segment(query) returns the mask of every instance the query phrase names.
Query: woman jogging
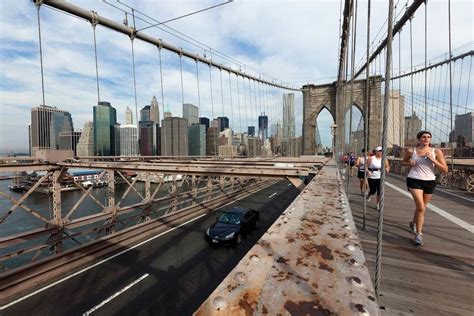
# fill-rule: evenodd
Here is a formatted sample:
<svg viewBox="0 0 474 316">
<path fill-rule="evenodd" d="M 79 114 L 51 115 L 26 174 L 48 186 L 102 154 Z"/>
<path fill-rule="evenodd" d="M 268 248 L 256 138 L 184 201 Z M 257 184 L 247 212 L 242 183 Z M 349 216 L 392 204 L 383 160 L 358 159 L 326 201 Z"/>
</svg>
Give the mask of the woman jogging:
<svg viewBox="0 0 474 316">
<path fill-rule="evenodd" d="M 428 131 L 420 131 L 417 135 L 418 143 L 417 147 L 413 149 L 409 149 L 405 152 L 402 164 L 411 167 L 407 177 L 407 185 L 408 189 L 412 195 L 415 203 L 415 209 L 412 221 L 410 223 L 410 229 L 415 235 L 414 244 L 418 246 L 423 245 L 423 236 L 422 232 L 426 207 L 430 201 L 436 185 L 435 166 L 441 172 L 445 173 L 449 171 L 446 163 L 445 158 L 441 150 L 432 148 L 431 142 L 432 138 L 432 134 Z"/>
<path fill-rule="evenodd" d="M 367 157 L 365 151 L 365 149 L 362 149 L 362 155 L 358 156 L 355 164 L 358 169 L 358 171 L 357 176 L 360 182 L 360 187 L 361 195 L 364 196 L 367 194 L 367 189 L 368 185 L 366 180 L 364 180 L 365 166 L 365 162 L 367 161 Z"/>
<path fill-rule="evenodd" d="M 368 182 L 370 190 L 368 195 L 366 199 L 368 203 L 371 199 L 372 195 L 377 194 L 376 201 L 377 199 L 377 204 L 376 208 L 379 209 L 380 193 L 380 183 L 382 164 L 382 147 L 379 146 L 375 148 L 375 155 L 368 158 L 367 164 L 368 172 Z M 388 159 L 385 162 L 385 168 L 386 172 L 389 172 L 389 168 Z"/>
</svg>

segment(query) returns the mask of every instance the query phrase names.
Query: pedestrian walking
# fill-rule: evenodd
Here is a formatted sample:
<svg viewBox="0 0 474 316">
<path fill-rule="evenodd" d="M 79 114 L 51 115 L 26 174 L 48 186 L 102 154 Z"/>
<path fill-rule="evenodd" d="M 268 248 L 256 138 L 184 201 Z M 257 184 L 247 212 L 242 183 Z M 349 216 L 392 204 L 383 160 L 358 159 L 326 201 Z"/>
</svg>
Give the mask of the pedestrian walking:
<svg viewBox="0 0 474 316">
<path fill-rule="evenodd" d="M 350 172 L 350 176 L 353 177 L 354 175 L 354 170 L 356 159 L 356 157 L 354 153 L 352 152 L 350 152 L 349 157 Z"/>
<path fill-rule="evenodd" d="M 414 149 L 406 149 L 402 163 L 403 165 L 410 166 L 410 170 L 407 176 L 407 185 L 408 189 L 412 195 L 415 203 L 415 209 L 412 221 L 410 223 L 410 229 L 415 235 L 414 244 L 418 246 L 423 245 L 423 233 L 424 217 L 426 208 L 431 199 L 436 186 L 435 166 L 441 172 L 445 173 L 449 170 L 443 152 L 439 149 L 432 148 L 432 134 L 428 131 L 424 130 L 417 133 L 418 144 Z"/>
<path fill-rule="evenodd" d="M 357 167 L 358 173 L 357 171 L 357 176 L 359 180 L 361 195 L 365 197 L 367 193 L 368 184 L 366 179 L 364 179 L 365 169 L 365 164 L 368 158 L 365 152 L 365 148 L 361 150 L 361 155 L 357 157 L 355 165 Z"/>
<path fill-rule="evenodd" d="M 379 146 L 374 149 L 375 155 L 368 158 L 367 162 L 368 174 L 369 193 L 366 199 L 368 203 L 372 196 L 376 194 L 376 199 L 377 203 L 376 207 L 379 211 L 380 193 L 380 183 L 382 164 L 382 148 L 383 147 Z M 388 159 L 385 162 L 385 168 L 386 172 L 389 172 L 389 168 Z"/>
</svg>

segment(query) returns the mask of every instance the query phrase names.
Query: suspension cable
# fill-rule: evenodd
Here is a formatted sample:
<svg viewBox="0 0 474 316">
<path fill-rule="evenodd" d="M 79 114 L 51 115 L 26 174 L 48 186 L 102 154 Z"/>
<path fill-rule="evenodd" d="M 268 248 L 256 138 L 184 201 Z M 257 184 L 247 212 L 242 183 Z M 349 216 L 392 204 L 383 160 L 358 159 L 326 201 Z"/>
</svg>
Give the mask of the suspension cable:
<svg viewBox="0 0 474 316">
<path fill-rule="evenodd" d="M 239 121 L 239 125 L 240 133 L 242 133 L 242 124 L 241 119 L 240 102 L 240 96 L 239 85 L 238 80 L 239 82 L 239 78 L 240 77 L 236 76 L 237 93 L 238 109 Z M 229 79 L 231 75 L 229 72 Z M 230 79 L 229 80 L 230 82 Z"/>
<path fill-rule="evenodd" d="M 231 108 L 232 126 L 232 131 L 236 130 L 235 129 L 234 120 L 233 106 L 232 93 L 231 76 L 230 72 L 228 72 L 229 78 L 229 90 L 230 102 Z"/>
<path fill-rule="evenodd" d="M 164 123 L 165 115 L 164 117 L 165 112 L 164 105 L 164 96 L 163 79 L 162 66 L 162 62 L 161 51 L 162 47 L 163 46 L 159 45 L 157 47 L 159 55 L 159 59 L 160 77 L 160 81 L 161 99 L 162 105 L 163 121 Z M 162 137 L 164 144 L 162 145 L 161 152 L 162 156 L 164 154 L 167 147 L 166 148 L 166 144 L 167 142 L 166 137 Z M 136 123 L 138 129 L 138 120 Z M 159 134 L 161 134 L 160 136 L 161 138 L 162 133 Z"/>
<path fill-rule="evenodd" d="M 199 72 L 198 61 L 195 61 L 196 67 L 196 72 L 197 84 L 198 102 L 198 117 L 201 117 L 201 108 L 200 91 L 199 76 Z M 207 131 L 206 132 L 207 134 Z"/>
<path fill-rule="evenodd" d="M 386 77 L 383 111 L 383 119 L 382 146 L 383 150 L 381 170 L 381 190 L 380 195 L 378 223 L 377 232 L 376 266 L 375 273 L 375 292 L 378 297 L 380 294 L 380 284 L 381 268 L 382 248 L 383 226 L 384 206 L 385 184 L 385 178 L 386 172 L 385 167 L 385 163 L 387 159 L 387 134 L 388 112 L 390 87 L 391 67 L 393 34 L 392 29 L 393 0 L 389 0 L 388 19 L 388 26 L 387 31 L 388 37 L 386 49 L 387 53 L 386 56 L 385 79 Z"/>
<path fill-rule="evenodd" d="M 450 97 L 449 95 L 450 101 L 450 130 L 453 131 L 453 119 L 452 98 L 452 62 L 449 62 L 449 91 Z M 451 0 L 448 0 L 448 22 L 449 28 L 448 26 L 449 36 L 449 58 L 452 59 L 451 34 Z M 453 143 L 454 139 L 450 140 L 448 139 L 450 143 L 451 151 L 451 167 L 453 171 L 454 169 L 454 152 Z"/>
<path fill-rule="evenodd" d="M 410 39 L 410 71 L 413 72 L 413 52 L 412 33 L 412 17 L 410 17 L 409 21 L 410 21 L 409 25 Z M 413 76 L 410 76 L 411 88 L 411 115 L 413 115 Z"/>
<path fill-rule="evenodd" d="M 138 106 L 137 99 L 136 80 L 135 65 L 134 46 L 134 40 L 133 42 L 134 36 L 132 35 L 134 34 L 130 35 L 131 42 L 132 58 L 132 65 L 133 75 L 134 93 L 135 107 L 135 111 L 136 121 L 138 125 Z"/>
<path fill-rule="evenodd" d="M 245 78 L 244 76 L 242 81 L 244 82 L 242 84 L 244 99 L 245 115 L 245 119 L 246 129 L 248 133 L 248 118 L 247 101 L 246 93 L 245 82 Z"/>
<path fill-rule="evenodd" d="M 97 13 L 93 11 L 92 12 L 92 20 L 91 24 L 93 31 L 94 46 L 95 60 L 96 79 L 97 91 L 97 99 L 99 103 L 100 101 L 100 95 L 99 82 L 98 63 L 97 47 L 96 40 L 96 27 L 98 23 L 97 18 Z"/>
<path fill-rule="evenodd" d="M 181 96 L 182 102 L 182 106 L 184 106 L 184 89 L 183 82 L 182 65 L 182 54 L 179 54 L 180 70 L 181 89 Z"/>
<path fill-rule="evenodd" d="M 367 167 L 368 147 L 368 132 L 369 122 L 368 115 L 370 107 L 369 105 L 370 101 L 370 77 L 369 68 L 370 64 L 369 60 L 370 54 L 369 55 L 370 45 L 370 24 L 371 4 L 371 0 L 368 0 L 367 15 L 367 39 L 366 48 L 367 52 L 366 61 L 366 97 L 364 119 L 364 153 L 363 151 L 364 159 L 364 183 L 363 187 L 366 191 L 367 176 L 368 166 Z M 363 224 L 362 229 L 366 230 L 366 216 L 367 202 L 364 194 L 363 203 Z"/>
<path fill-rule="evenodd" d="M 36 0 L 35 5 L 37 9 L 37 16 L 38 32 L 39 42 L 40 62 L 41 75 L 42 91 L 42 95 L 43 105 L 46 105 L 45 100 L 44 78 L 43 63 L 42 45 L 41 32 L 40 13 L 41 1 L 37 1 Z"/>
<path fill-rule="evenodd" d="M 213 121 L 214 119 L 214 110 L 213 97 L 212 80 L 211 69 L 211 65 L 209 65 L 209 78 L 210 88 L 211 106 L 211 114 Z M 217 141 L 216 136 L 213 137 L 214 145 L 214 155 L 217 156 Z M 216 131 L 217 133 L 219 132 L 219 128 L 218 127 Z"/>
<path fill-rule="evenodd" d="M 425 18 L 424 23 L 425 21 L 424 30 L 424 55 L 425 53 L 424 59 L 424 63 L 425 69 L 427 66 L 427 1 L 425 1 L 425 7 L 424 5 L 425 13 Z M 425 85 L 424 85 L 425 105 L 425 111 L 424 123 L 425 129 L 426 131 L 428 129 L 427 112 L 427 73 L 425 70 L 424 77 L 424 81 Z"/>
</svg>

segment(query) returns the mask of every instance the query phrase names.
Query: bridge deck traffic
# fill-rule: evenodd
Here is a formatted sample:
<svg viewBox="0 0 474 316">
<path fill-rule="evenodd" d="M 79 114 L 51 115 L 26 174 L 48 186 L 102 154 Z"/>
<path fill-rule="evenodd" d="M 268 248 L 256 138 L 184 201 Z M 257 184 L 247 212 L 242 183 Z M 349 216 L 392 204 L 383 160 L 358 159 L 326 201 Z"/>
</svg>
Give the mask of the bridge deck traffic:
<svg viewBox="0 0 474 316">
<path fill-rule="evenodd" d="M 385 192 L 384 227 L 382 257 L 381 284 L 379 302 L 381 308 L 388 314 L 443 315 L 474 315 L 474 277 L 472 273 L 474 261 L 473 242 L 473 228 L 474 218 L 473 213 L 474 197 L 473 193 L 447 191 L 441 188 L 436 190 L 425 217 L 424 234 L 424 245 L 418 248 L 412 244 L 413 236 L 408 227 L 414 210 L 414 203 L 407 193 L 405 178 L 397 176 L 388 176 Z M 372 280 L 374 277 L 378 212 L 375 208 L 375 201 L 367 202 L 366 230 L 362 229 L 363 205 L 363 198 L 360 194 L 357 177 L 351 177 L 350 181 L 348 197 Z"/>
</svg>

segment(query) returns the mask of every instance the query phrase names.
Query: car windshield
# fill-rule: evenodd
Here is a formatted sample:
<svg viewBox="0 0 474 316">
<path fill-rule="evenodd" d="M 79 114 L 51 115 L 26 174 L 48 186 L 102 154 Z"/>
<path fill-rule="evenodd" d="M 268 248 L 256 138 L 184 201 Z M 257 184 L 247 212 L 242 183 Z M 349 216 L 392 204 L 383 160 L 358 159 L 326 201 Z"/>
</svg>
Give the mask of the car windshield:
<svg viewBox="0 0 474 316">
<path fill-rule="evenodd" d="M 218 221 L 219 223 L 232 224 L 236 225 L 240 224 L 241 220 L 241 214 L 235 213 L 224 213 L 219 217 Z"/>
</svg>

